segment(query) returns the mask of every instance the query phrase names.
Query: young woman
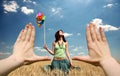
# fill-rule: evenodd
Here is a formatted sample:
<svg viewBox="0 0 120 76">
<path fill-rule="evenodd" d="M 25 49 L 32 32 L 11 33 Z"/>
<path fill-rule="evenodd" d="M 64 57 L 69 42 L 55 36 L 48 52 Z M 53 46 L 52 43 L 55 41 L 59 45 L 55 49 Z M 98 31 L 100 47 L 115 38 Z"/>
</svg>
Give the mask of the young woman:
<svg viewBox="0 0 120 76">
<path fill-rule="evenodd" d="M 58 30 L 55 35 L 55 40 L 52 44 L 52 50 L 49 49 L 45 43 L 44 48 L 45 49 L 51 54 L 54 55 L 53 62 L 52 60 L 51 67 L 53 69 L 59 69 L 65 72 L 66 71 L 68 71 L 72 65 L 72 61 L 70 57 L 70 55 L 68 49 L 68 43 L 65 38 L 62 30 Z"/>
</svg>

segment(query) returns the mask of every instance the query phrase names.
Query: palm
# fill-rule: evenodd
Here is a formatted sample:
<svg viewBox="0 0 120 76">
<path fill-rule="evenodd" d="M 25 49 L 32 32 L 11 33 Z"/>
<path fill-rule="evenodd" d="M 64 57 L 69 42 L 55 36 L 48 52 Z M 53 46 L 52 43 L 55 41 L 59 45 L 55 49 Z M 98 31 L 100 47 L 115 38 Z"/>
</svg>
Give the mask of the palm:
<svg viewBox="0 0 120 76">
<path fill-rule="evenodd" d="M 103 57 L 110 56 L 109 47 L 106 39 L 102 29 L 100 29 L 100 35 L 99 32 L 96 32 L 97 28 L 92 24 L 91 23 L 89 27 L 87 27 L 86 35 L 88 50 L 88 56 L 74 56 L 73 59 L 76 60 L 81 60 L 91 62 L 100 62 L 100 59 L 101 61 Z M 92 29 L 93 28 L 95 29 Z"/>
<path fill-rule="evenodd" d="M 88 56 L 89 55 L 89 59 L 90 61 L 98 61 L 99 60 L 99 55 L 95 52 L 95 50 L 98 50 L 99 47 L 96 46 L 96 44 L 95 43 L 92 43 L 91 45 L 88 46 L 88 50 L 89 50 Z M 97 47 L 97 48 L 96 47 Z"/>
<path fill-rule="evenodd" d="M 34 48 L 34 44 L 35 32 L 34 28 L 30 23 L 29 26 L 26 26 L 25 30 L 21 32 L 14 46 L 14 50 L 13 48 L 14 52 L 13 54 L 19 58 L 23 59 L 25 61 L 31 61 L 46 60 L 50 60 L 50 58 L 46 57 L 39 56 L 35 55 L 34 51 L 33 53 Z"/>
</svg>

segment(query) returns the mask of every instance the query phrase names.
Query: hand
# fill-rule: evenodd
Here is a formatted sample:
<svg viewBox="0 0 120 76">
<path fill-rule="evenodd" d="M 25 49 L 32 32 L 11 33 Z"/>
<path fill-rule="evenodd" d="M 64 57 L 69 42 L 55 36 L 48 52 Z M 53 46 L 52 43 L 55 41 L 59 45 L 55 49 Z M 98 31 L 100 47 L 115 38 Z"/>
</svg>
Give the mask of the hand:
<svg viewBox="0 0 120 76">
<path fill-rule="evenodd" d="M 70 65 L 71 67 L 75 67 L 74 66 L 71 62 Z"/>
<path fill-rule="evenodd" d="M 98 31 L 97 28 L 94 24 L 90 23 L 88 27 L 87 25 L 86 32 L 86 37 L 88 49 L 88 56 L 75 56 L 71 59 L 76 60 L 81 60 L 91 62 L 101 62 L 103 60 L 111 57 L 109 46 L 104 33 L 103 28 L 100 27 Z"/>
<path fill-rule="evenodd" d="M 35 34 L 35 30 L 34 25 L 33 27 L 31 23 L 29 24 L 27 24 L 24 30 L 21 31 L 14 45 L 13 52 L 13 56 L 15 56 L 18 60 L 22 60 L 23 62 L 27 61 L 31 61 L 46 60 L 50 60 L 50 58 L 48 57 L 43 57 L 35 55 L 33 51 L 34 50 L 34 46 Z"/>
<path fill-rule="evenodd" d="M 45 43 L 43 48 L 47 50 L 48 48 L 46 44 Z"/>
</svg>

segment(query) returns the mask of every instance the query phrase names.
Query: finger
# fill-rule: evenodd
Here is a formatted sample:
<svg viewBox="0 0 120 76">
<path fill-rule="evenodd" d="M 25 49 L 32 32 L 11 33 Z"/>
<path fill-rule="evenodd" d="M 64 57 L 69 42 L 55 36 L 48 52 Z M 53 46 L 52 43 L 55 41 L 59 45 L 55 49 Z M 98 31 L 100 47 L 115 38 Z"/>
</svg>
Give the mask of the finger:
<svg viewBox="0 0 120 76">
<path fill-rule="evenodd" d="M 23 33 L 24 31 L 24 30 L 23 28 L 19 34 L 18 38 L 17 38 L 16 42 L 20 41 Z"/>
<path fill-rule="evenodd" d="M 101 38 L 100 34 L 96 25 L 94 25 L 94 28 L 96 35 L 97 40 L 100 41 L 101 39 Z"/>
<path fill-rule="evenodd" d="M 26 26 L 22 35 L 21 39 L 24 41 L 26 37 L 27 32 L 29 27 L 29 25 L 26 25 Z"/>
<path fill-rule="evenodd" d="M 25 60 L 29 62 L 42 61 L 48 61 L 52 59 L 47 56 L 39 56 L 35 55 L 32 57 Z"/>
<path fill-rule="evenodd" d="M 92 41 L 96 41 L 97 40 L 96 35 L 94 28 L 95 24 L 94 26 L 93 23 L 90 23 L 89 28 L 90 26 L 90 32 L 92 40 Z"/>
<path fill-rule="evenodd" d="M 74 56 L 73 55 L 72 60 L 85 61 L 89 61 L 90 63 L 91 60 L 89 56 Z"/>
<path fill-rule="evenodd" d="M 73 56 L 72 60 L 75 60 L 88 62 L 97 62 L 97 60 L 90 59 L 92 58 L 89 56 Z"/>
<path fill-rule="evenodd" d="M 28 41 L 30 41 L 30 39 L 32 31 L 32 24 L 30 22 L 29 26 L 26 36 L 25 40 Z"/>
<path fill-rule="evenodd" d="M 34 58 L 34 60 L 39 61 L 37 60 L 44 61 L 51 60 L 51 58 L 47 56 L 39 56 L 35 55 Z"/>
<path fill-rule="evenodd" d="M 87 43 L 90 43 L 92 41 L 90 33 L 90 29 L 88 25 L 86 28 L 86 37 Z"/>
<path fill-rule="evenodd" d="M 30 40 L 32 42 L 34 42 L 35 38 L 35 28 L 36 27 L 32 26 L 32 30 Z"/>
<path fill-rule="evenodd" d="M 104 31 L 102 27 L 100 27 L 100 29 L 101 39 L 104 41 L 106 41 L 106 37 Z"/>
</svg>

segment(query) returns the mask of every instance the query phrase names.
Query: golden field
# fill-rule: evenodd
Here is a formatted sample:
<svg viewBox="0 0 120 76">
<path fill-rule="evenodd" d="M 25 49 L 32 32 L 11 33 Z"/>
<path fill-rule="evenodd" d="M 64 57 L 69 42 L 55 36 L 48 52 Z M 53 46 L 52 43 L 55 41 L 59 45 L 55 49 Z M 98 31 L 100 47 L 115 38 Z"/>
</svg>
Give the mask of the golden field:
<svg viewBox="0 0 120 76">
<path fill-rule="evenodd" d="M 38 61 L 40 62 L 35 62 L 28 65 L 24 65 L 20 67 L 17 69 L 16 69 L 9 74 L 8 76 L 64 76 L 62 72 L 57 70 L 50 71 L 46 71 L 42 68 L 46 65 L 50 65 L 51 63 L 51 61 Z M 97 64 L 96 63 L 92 64 L 94 63 L 89 63 L 81 61 L 73 61 L 73 65 L 75 66 L 79 66 L 81 68 L 79 69 L 71 69 L 69 72 L 68 76 L 105 76 L 105 74 L 101 67 Z"/>
</svg>

